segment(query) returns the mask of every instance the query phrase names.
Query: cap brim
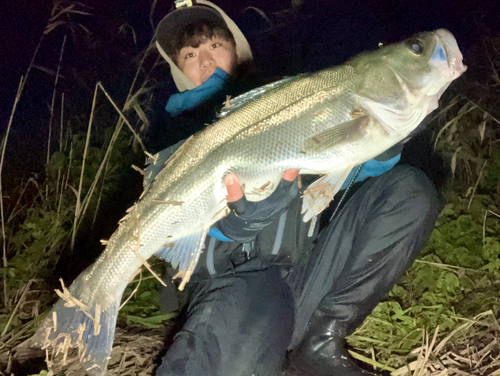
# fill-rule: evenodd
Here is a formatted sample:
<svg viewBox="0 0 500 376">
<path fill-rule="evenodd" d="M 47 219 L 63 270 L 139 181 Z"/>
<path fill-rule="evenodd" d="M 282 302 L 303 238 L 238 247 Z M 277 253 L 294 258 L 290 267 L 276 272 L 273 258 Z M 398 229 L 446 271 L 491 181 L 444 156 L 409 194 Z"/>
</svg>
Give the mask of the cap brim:
<svg viewBox="0 0 500 376">
<path fill-rule="evenodd" d="M 188 25 L 199 20 L 207 20 L 220 23 L 226 25 L 226 23 L 221 15 L 215 10 L 208 7 L 198 6 L 191 6 L 193 7 L 180 8 L 173 11 L 163 18 L 157 27 L 155 37 L 160 46 L 168 53 L 166 46 L 168 45 L 168 41 L 177 30 L 182 29 Z"/>
</svg>

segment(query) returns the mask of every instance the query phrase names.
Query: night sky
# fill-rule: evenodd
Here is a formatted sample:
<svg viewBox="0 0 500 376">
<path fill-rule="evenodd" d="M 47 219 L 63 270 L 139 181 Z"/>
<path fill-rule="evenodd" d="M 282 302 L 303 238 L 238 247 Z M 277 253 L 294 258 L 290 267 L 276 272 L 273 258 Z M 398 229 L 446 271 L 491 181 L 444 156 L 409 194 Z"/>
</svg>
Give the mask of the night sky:
<svg viewBox="0 0 500 376">
<path fill-rule="evenodd" d="M 258 64 L 270 75 L 284 76 L 317 69 L 339 63 L 364 50 L 376 48 L 378 42 L 394 42 L 405 38 L 416 32 L 444 28 L 449 29 L 455 36 L 467 62 L 467 53 L 482 45 L 482 36 L 500 32 L 500 0 L 469 1 L 457 0 L 412 0 L 362 1 L 351 0 L 323 1 L 305 1 L 299 14 L 281 19 L 273 13 L 289 7 L 291 1 L 241 0 L 215 0 L 240 26 L 251 42 Z M 67 40 L 59 89 L 65 92 L 68 102 L 85 106 L 91 98 L 94 87 L 87 87 L 75 80 L 80 69 L 107 84 L 113 94 L 118 98 L 125 92 L 125 78 L 131 70 L 126 63 L 147 45 L 153 33 L 149 20 L 151 0 L 81 0 L 80 10 L 87 10 L 93 16 L 73 16 L 73 31 Z M 45 0 L 3 0 L 0 6 L 0 38 L 1 44 L 0 73 L 0 131 L 5 132 L 20 76 L 25 73 L 37 44 L 48 21 L 53 2 Z M 11 149 L 23 149 L 25 166 L 33 170 L 39 169 L 45 147 L 53 84 L 63 36 L 67 28 L 61 27 L 44 39 L 36 65 L 47 69 L 35 69 L 32 73 L 13 124 Z M 259 7 L 274 21 L 275 31 L 272 39 L 262 39 L 263 20 L 249 6 Z M 158 0 L 153 19 L 156 24 L 170 8 L 171 1 Z M 86 32 L 77 24 L 82 24 L 95 38 L 86 38 Z"/>
</svg>

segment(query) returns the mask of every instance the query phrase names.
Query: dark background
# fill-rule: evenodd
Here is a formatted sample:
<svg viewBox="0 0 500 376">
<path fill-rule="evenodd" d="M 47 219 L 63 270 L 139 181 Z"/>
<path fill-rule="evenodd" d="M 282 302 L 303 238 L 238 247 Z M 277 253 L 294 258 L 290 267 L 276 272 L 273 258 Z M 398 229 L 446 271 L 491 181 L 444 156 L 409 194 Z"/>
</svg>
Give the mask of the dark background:
<svg viewBox="0 0 500 376">
<path fill-rule="evenodd" d="M 339 63 L 364 50 L 376 48 L 379 42 L 397 41 L 417 32 L 439 28 L 447 28 L 455 35 L 467 61 L 469 55 L 483 44 L 482 37 L 500 32 L 500 1 L 418 0 L 361 1 L 357 0 L 319 1 L 304 1 L 299 12 L 283 11 L 291 8 L 291 1 L 241 0 L 215 0 L 240 26 L 250 41 L 258 64 L 267 75 L 279 77 L 317 69 Z M 52 94 L 63 36 L 68 35 L 65 47 L 58 86 L 57 102 L 60 103 L 60 93 L 64 91 L 66 106 L 74 111 L 80 105 L 82 113 L 89 113 L 94 87 L 89 82 L 101 81 L 117 101 L 124 99 L 137 65 L 132 58 L 147 46 L 154 32 L 150 23 L 151 0 L 81 0 L 76 9 L 90 12 L 91 16 L 77 15 L 71 16 L 71 23 L 58 28 L 44 38 L 14 120 L 7 150 L 12 166 L 29 172 L 42 170 L 45 160 Z M 0 133 L 5 131 L 11 111 L 20 77 L 26 72 L 38 42 L 50 17 L 53 2 L 46 0 L 3 0 L 0 6 Z M 152 18 L 155 26 L 171 7 L 171 1 L 158 0 Z M 248 7 L 258 7 L 271 19 L 272 31 L 264 34 L 269 25 L 255 10 Z"/>
</svg>

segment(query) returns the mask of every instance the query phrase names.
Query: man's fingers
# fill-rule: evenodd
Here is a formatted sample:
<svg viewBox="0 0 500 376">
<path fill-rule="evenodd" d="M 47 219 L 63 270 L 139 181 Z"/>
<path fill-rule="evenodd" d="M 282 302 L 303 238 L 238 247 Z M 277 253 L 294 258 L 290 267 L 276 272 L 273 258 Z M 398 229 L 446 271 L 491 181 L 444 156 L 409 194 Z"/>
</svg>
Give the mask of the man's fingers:
<svg viewBox="0 0 500 376">
<path fill-rule="evenodd" d="M 242 198 L 243 197 L 243 193 L 241 187 L 237 178 L 235 174 L 228 174 L 225 179 L 225 183 L 227 191 L 227 198 L 228 202 L 235 202 Z"/>
<path fill-rule="evenodd" d="M 298 169 L 292 169 L 285 171 L 285 173 L 283 175 L 283 179 L 289 181 L 294 181 L 298 175 L 300 170 Z"/>
</svg>

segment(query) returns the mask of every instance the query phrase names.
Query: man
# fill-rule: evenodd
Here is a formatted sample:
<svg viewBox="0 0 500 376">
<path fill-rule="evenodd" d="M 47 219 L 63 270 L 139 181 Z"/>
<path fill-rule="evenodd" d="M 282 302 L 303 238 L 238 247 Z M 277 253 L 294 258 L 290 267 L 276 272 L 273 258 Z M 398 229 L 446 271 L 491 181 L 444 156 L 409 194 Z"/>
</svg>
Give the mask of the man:
<svg viewBox="0 0 500 376">
<path fill-rule="evenodd" d="M 226 185 L 232 213 L 216 224 L 209 234 L 205 250 L 191 279 L 186 321 L 163 358 L 156 375 L 218 375 L 222 376 L 251 375 L 267 376 L 280 374 L 286 354 L 290 349 L 290 362 L 301 375 L 334 375 L 351 376 L 368 374 L 351 360 L 345 348 L 345 337 L 352 333 L 407 269 L 426 242 L 442 205 L 433 185 L 420 170 L 404 165 L 393 166 L 398 162 L 402 144 L 383 155 L 356 168 L 347 181 L 340 196 L 340 204 L 334 205 L 320 219 L 304 223 L 301 214 L 302 199 L 296 178 L 298 170 L 286 171 L 276 191 L 266 200 L 257 203 L 247 202 L 235 175 L 226 176 Z M 166 108 L 175 119 L 196 112 L 213 117 L 213 104 L 209 101 L 219 95 L 233 94 L 225 84 L 243 62 L 252 60 L 248 44 L 237 27 L 218 7 L 201 0 L 195 5 L 182 4 L 161 21 L 157 30 L 157 46 L 170 65 L 174 79 L 181 93 L 171 97 Z M 179 144 L 160 153 L 160 158 L 167 158 Z M 211 111 L 204 106 L 208 101 L 212 107 Z M 224 79 L 220 85 L 219 73 Z"/>
</svg>

